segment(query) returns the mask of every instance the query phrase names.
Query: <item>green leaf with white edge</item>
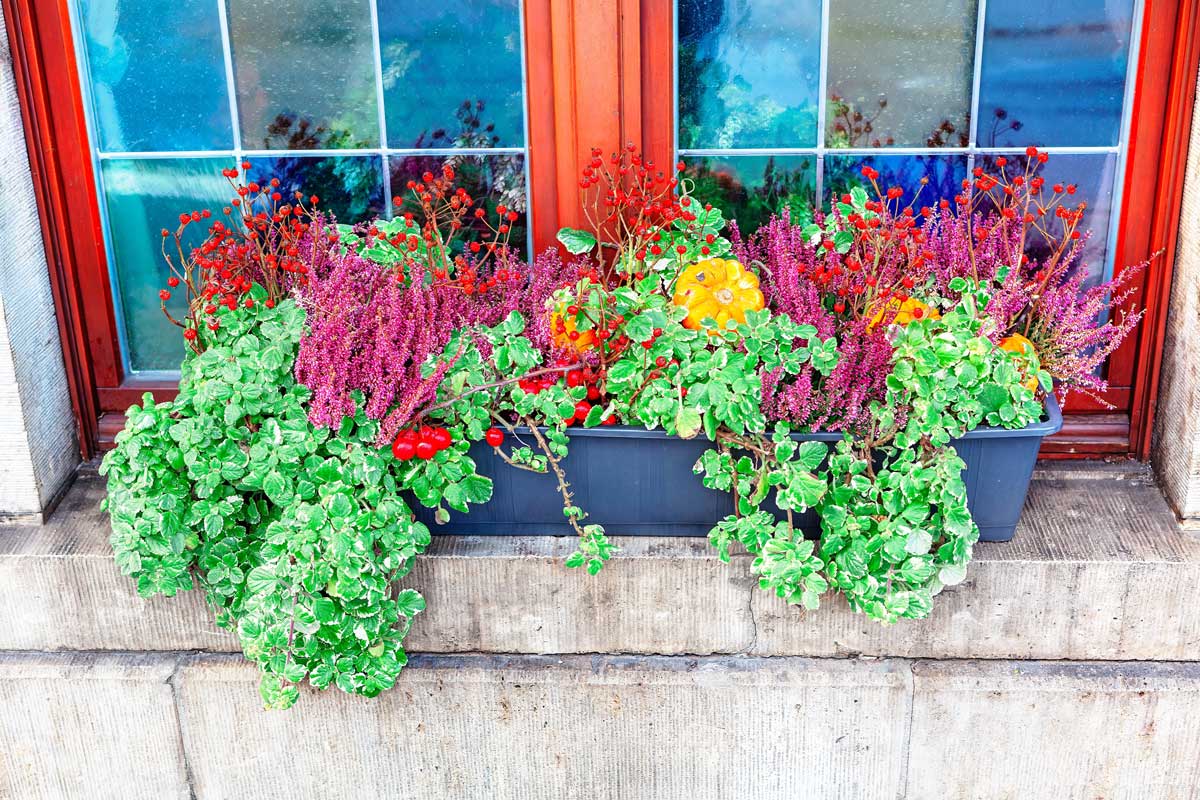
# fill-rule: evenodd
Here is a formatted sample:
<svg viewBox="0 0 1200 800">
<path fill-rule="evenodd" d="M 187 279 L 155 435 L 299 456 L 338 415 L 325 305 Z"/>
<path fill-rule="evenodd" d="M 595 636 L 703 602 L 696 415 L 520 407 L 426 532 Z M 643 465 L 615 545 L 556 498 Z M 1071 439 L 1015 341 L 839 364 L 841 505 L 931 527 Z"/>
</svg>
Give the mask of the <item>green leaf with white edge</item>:
<svg viewBox="0 0 1200 800">
<path fill-rule="evenodd" d="M 556 237 L 569 253 L 577 255 L 588 253 L 596 247 L 597 243 L 596 237 L 590 232 L 565 226 L 559 230 Z"/>
</svg>

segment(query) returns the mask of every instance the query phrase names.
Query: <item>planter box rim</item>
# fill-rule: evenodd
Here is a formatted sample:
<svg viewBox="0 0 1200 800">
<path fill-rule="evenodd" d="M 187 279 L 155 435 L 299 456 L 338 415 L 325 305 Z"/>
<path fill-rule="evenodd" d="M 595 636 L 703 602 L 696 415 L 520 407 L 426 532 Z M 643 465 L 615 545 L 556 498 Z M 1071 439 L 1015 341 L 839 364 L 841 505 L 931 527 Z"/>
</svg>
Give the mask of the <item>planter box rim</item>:
<svg viewBox="0 0 1200 800">
<path fill-rule="evenodd" d="M 981 426 L 966 433 L 961 439 L 1009 438 L 1034 436 L 1043 437 L 1057 433 L 1063 426 L 1062 413 L 1056 397 L 1052 392 L 1044 400 L 1045 418 L 1022 428 L 1012 429 L 989 426 Z M 570 437 L 630 438 L 635 439 L 677 439 L 662 430 L 626 425 L 615 425 L 590 428 L 568 427 L 567 432 Z M 836 442 L 843 438 L 842 432 L 826 431 L 792 432 L 792 438 L 799 441 L 813 441 Z M 529 432 L 528 426 L 517 426 L 513 429 L 519 434 Z M 545 426 L 538 429 L 545 432 Z M 696 438 L 703 439 L 702 435 Z"/>
</svg>

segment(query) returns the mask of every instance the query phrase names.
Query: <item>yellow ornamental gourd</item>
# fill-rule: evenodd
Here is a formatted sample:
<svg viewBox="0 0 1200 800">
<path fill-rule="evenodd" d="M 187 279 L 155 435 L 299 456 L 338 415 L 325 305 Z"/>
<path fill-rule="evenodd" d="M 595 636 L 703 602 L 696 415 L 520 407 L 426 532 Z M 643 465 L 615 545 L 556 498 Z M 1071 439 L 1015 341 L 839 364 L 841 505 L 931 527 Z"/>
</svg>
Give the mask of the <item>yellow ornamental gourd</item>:
<svg viewBox="0 0 1200 800">
<path fill-rule="evenodd" d="M 745 322 L 745 312 L 761 310 L 765 304 L 758 277 L 735 260 L 714 258 L 701 261 L 686 268 L 677 280 L 673 301 L 677 305 L 685 308 L 688 312 L 682 324 L 689 329 L 701 329 L 703 320 L 711 318 L 716 321 L 718 328 L 723 330 L 727 322 L 732 320 L 740 324 Z"/>
</svg>

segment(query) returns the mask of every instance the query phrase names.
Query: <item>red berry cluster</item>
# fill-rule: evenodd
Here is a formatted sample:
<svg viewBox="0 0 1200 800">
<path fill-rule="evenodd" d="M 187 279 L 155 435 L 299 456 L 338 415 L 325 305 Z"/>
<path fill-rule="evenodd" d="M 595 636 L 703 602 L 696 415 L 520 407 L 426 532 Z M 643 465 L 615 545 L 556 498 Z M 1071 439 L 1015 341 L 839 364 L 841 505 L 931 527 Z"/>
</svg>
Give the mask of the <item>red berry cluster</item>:
<svg viewBox="0 0 1200 800">
<path fill-rule="evenodd" d="M 842 207 L 833 212 L 841 227 L 855 235 L 847 253 L 839 253 L 833 236 L 820 241 L 820 259 L 813 265 L 798 264 L 799 271 L 821 290 L 825 307 L 835 313 L 868 320 L 908 299 L 912 290 L 926 282 L 937 256 L 929 249 L 921 222 L 938 214 L 966 219 L 972 242 L 978 246 L 993 236 L 1007 237 L 1000 241 L 1025 242 L 1026 235 L 1014 236 L 1011 225 L 1028 227 L 1058 250 L 1081 237 L 1078 228 L 1087 204 L 1069 207 L 1064 200 L 1076 192 L 1076 186 L 1056 183 L 1049 187 L 1039 172 L 1048 159 L 1045 152 L 1029 147 L 1025 167 L 1012 173 L 1008 157 L 998 156 L 973 170 L 952 202 L 942 199 L 935 208 L 915 205 L 915 197 L 906 202 L 904 189 L 897 186 L 881 187 L 878 170 L 865 165 L 860 172 L 874 190 L 875 198 L 867 201 L 861 211 L 845 209 L 854 202 L 850 194 L 840 196 Z M 1012 253 L 1012 264 L 1025 264 L 1029 259 L 1021 252 Z M 1045 223 L 1050 217 L 1059 220 L 1060 231 L 1051 230 Z M 997 212 L 988 224 L 981 221 L 991 211 Z"/>
<path fill-rule="evenodd" d="M 495 206 L 495 217 L 491 219 L 483 202 L 475 198 L 463 187 L 456 185 L 456 172 L 450 164 L 444 164 L 438 173 L 426 170 L 419 179 L 406 181 L 407 196 L 394 196 L 393 205 L 408 224 L 408 231 L 388 237 L 375 227 L 369 228 L 366 235 L 386 240 L 403 253 L 400 280 L 417 267 L 437 281 L 458 284 L 466 294 L 486 292 L 500 284 L 523 281 L 524 275 L 511 264 L 509 244 L 513 224 L 520 218 L 519 212 L 500 203 Z"/>
<path fill-rule="evenodd" d="M 424 460 L 431 459 L 439 452 L 451 446 L 453 440 L 450 432 L 444 428 L 433 426 L 422 426 L 418 429 L 411 428 L 401 431 L 394 441 L 392 447 L 392 451 L 395 458 L 401 461 L 408 461 L 415 457 Z"/>
<path fill-rule="evenodd" d="M 657 257 L 663 254 L 661 227 L 680 219 L 689 222 L 697 220 L 689 198 L 677 196 L 675 191 L 679 181 L 675 173 L 684 171 L 684 162 L 677 163 L 673 172 L 656 169 L 653 161 L 645 158 L 633 143 L 604 159 L 600 148 L 592 148 L 590 159 L 583 168 L 580 183 L 586 216 L 600 239 L 616 244 L 616 248 L 602 248 L 598 254 L 602 271 L 610 270 L 614 265 L 625 263 L 629 254 L 636 254 L 637 259 L 644 260 L 648 253 Z"/>
<path fill-rule="evenodd" d="M 306 281 L 307 269 L 300 251 L 300 241 L 308 233 L 313 212 L 320 199 L 314 196 L 305 199 L 301 192 L 294 192 L 291 199 L 285 203 L 278 178 L 272 178 L 261 184 L 255 181 L 238 182 L 242 173 L 236 168 L 225 168 L 221 174 L 229 180 L 236 196 L 222 210 L 228 221 L 215 220 L 206 228 L 202 242 L 188 249 L 183 240 L 190 227 L 213 217 L 208 209 L 180 214 L 176 231 L 162 229 L 162 252 L 170 270 L 166 288 L 158 292 L 162 310 L 173 323 L 184 328 L 184 337 L 195 350 L 202 350 L 198 335 L 202 326 L 214 331 L 220 328 L 219 309 L 254 308 L 255 300 L 247 295 L 256 282 L 268 292 L 264 305 L 272 308 L 292 284 Z M 185 320 L 176 319 L 166 308 L 172 290 L 183 284 L 189 303 Z M 241 170 L 250 170 L 250 162 L 242 162 Z"/>
</svg>

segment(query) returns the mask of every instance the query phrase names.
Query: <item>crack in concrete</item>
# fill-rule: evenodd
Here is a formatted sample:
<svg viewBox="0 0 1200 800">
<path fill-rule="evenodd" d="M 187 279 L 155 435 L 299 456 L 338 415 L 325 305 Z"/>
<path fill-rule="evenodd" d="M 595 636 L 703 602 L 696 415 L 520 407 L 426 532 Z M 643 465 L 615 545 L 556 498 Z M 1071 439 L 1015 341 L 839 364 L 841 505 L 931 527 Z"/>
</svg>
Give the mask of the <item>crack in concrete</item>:
<svg viewBox="0 0 1200 800">
<path fill-rule="evenodd" d="M 175 661 L 174 668 L 165 683 L 171 688 L 174 711 L 176 716 L 176 727 L 179 747 L 184 769 L 190 800 L 197 800 L 195 777 L 191 763 L 191 751 L 184 723 L 184 714 L 179 683 L 180 670 L 188 656 L 180 655 Z"/>
<path fill-rule="evenodd" d="M 912 753 L 912 735 L 915 707 L 915 669 L 918 662 L 915 660 L 908 663 L 907 683 L 906 690 L 908 706 L 908 712 L 902 737 L 903 761 L 900 778 L 900 784 L 901 788 L 897 800 L 907 800 L 909 789 L 909 778 Z"/>
</svg>

